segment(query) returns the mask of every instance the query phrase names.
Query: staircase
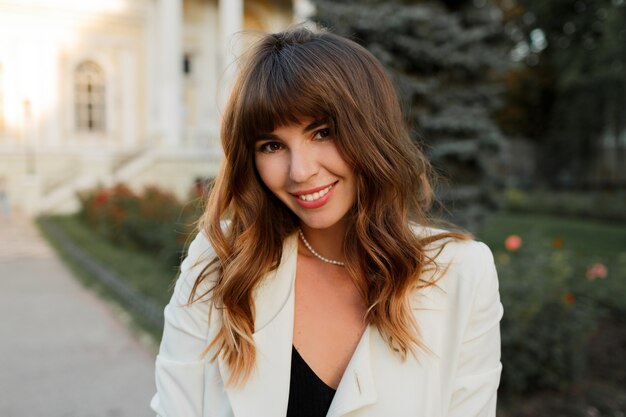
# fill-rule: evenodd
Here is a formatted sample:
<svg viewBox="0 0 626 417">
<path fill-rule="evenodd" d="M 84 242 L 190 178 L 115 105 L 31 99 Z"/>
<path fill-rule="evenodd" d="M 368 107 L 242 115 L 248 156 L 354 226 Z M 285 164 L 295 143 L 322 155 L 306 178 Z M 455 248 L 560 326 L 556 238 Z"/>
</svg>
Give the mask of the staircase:
<svg viewBox="0 0 626 417">
<path fill-rule="evenodd" d="M 107 164 L 111 167 L 110 172 L 103 174 L 84 172 L 78 172 L 74 166 L 75 174 L 47 190 L 43 190 L 43 194 L 39 204 L 39 213 L 64 213 L 75 212 L 78 208 L 79 203 L 76 196 L 77 192 L 95 188 L 99 185 L 107 187 L 120 182 L 129 182 L 132 178 L 145 170 L 155 163 L 157 156 L 157 152 L 153 149 L 145 148 L 130 156 L 122 159 L 114 164 L 112 154 L 111 159 Z"/>
</svg>

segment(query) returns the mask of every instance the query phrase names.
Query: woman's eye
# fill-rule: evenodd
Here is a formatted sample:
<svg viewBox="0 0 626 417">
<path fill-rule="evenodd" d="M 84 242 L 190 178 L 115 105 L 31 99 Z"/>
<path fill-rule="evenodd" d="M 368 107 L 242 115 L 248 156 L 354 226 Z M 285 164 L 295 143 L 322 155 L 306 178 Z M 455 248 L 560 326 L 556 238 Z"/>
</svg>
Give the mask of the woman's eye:
<svg viewBox="0 0 626 417">
<path fill-rule="evenodd" d="M 259 151 L 263 153 L 273 153 L 278 151 L 282 149 L 282 145 L 280 143 L 274 142 L 268 142 L 263 144 L 259 147 Z"/>
<path fill-rule="evenodd" d="M 331 133 L 330 128 L 324 128 L 315 132 L 315 136 L 314 134 L 315 139 L 326 139 L 330 137 L 331 135 Z"/>
</svg>

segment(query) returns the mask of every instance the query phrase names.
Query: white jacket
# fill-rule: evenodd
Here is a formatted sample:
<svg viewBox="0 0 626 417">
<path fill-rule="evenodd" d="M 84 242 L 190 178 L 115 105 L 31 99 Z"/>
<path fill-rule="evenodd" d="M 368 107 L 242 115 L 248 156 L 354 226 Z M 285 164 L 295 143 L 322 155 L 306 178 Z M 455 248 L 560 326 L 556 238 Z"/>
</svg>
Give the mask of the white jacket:
<svg viewBox="0 0 626 417">
<path fill-rule="evenodd" d="M 354 417 L 495 417 L 496 395 L 501 372 L 499 322 L 504 311 L 499 298 L 497 276 L 492 254 L 486 245 L 472 241 L 450 242 L 437 258 L 442 272 L 448 264 L 448 269 L 436 286 L 414 292 L 412 303 L 423 341 L 432 353 L 418 352 L 418 361 L 410 354 L 405 361 L 392 352 L 373 325 L 366 329 L 343 375 L 327 415 L 331 417 L 347 416 Z M 213 362 L 199 356 L 219 327 L 219 314 L 212 314 L 208 323 L 209 303 L 200 301 L 185 307 L 192 286 L 200 271 L 214 253 L 205 236 L 201 232 L 191 244 L 170 302 L 166 307 L 164 333 L 156 363 L 156 380 L 157 392 L 150 405 L 160 417 L 285 417 L 288 402 L 292 345 L 294 306 L 294 283 L 298 244 L 297 233 L 285 239 L 281 262 L 278 268 L 267 276 L 254 295 L 256 310 L 254 339 L 257 351 L 256 369 L 244 386 L 238 387 L 224 387 L 229 370 L 220 358 Z"/>
</svg>

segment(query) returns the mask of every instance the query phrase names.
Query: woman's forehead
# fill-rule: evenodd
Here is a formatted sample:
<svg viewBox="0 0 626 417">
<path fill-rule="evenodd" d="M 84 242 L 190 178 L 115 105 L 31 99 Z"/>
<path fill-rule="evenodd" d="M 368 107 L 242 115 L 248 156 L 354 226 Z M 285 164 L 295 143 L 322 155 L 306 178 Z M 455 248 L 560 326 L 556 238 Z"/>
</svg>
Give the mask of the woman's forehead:
<svg viewBox="0 0 626 417">
<path fill-rule="evenodd" d="M 302 126 L 304 130 L 311 130 L 324 124 L 331 123 L 331 117 L 328 115 L 319 113 L 321 114 L 309 114 L 305 115 L 299 114 L 283 114 L 282 117 L 271 120 L 271 123 L 264 123 L 256 127 L 257 133 L 271 133 L 278 129 L 293 126 Z"/>
<path fill-rule="evenodd" d="M 300 116 L 287 123 L 283 123 L 274 126 L 274 130 L 289 127 L 301 127 L 303 131 L 309 131 L 326 124 L 329 122 L 329 118 L 326 116 Z"/>
</svg>

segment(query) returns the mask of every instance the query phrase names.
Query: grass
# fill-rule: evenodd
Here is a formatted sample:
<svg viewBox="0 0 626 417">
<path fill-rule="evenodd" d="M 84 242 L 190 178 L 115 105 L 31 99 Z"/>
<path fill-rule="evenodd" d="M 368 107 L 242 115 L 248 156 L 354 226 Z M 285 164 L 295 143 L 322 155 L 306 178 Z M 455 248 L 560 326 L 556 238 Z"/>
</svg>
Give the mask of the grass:
<svg viewBox="0 0 626 417">
<path fill-rule="evenodd" d="M 572 250 L 580 256 L 591 257 L 616 258 L 626 253 L 626 223 L 612 223 L 594 220 L 582 220 L 545 215 L 533 214 L 505 213 L 498 213 L 489 220 L 479 238 L 489 245 L 494 251 L 503 250 L 503 243 L 507 236 L 514 234 L 522 236 L 533 233 L 551 240 L 558 238 L 563 241 L 564 248 Z"/>
<path fill-rule="evenodd" d="M 626 222 L 626 212 L 623 208 L 626 204 L 626 190 L 599 190 L 575 191 L 542 189 L 524 190 L 516 188 L 508 188 L 502 194 L 500 200 L 504 205 L 506 211 L 514 212 L 551 214 L 560 217 L 567 217 L 575 219 L 594 219 L 606 221 L 616 221 L 622 223 Z"/>
<path fill-rule="evenodd" d="M 173 284 L 177 274 L 177 268 L 165 265 L 156 257 L 144 252 L 114 245 L 96 234 L 86 225 L 74 216 L 51 216 L 46 219 L 59 226 L 68 237 L 77 245 L 94 259 L 124 280 L 131 287 L 163 306 L 169 301 Z M 41 231 L 62 258 L 83 284 L 99 293 L 104 299 L 113 304 L 115 309 L 124 316 L 134 329 L 142 332 L 146 332 L 156 341 L 160 340 L 162 330 L 149 323 L 140 315 L 136 314 L 111 290 L 99 281 L 63 251 L 59 244 L 47 234 L 45 229 L 40 227 Z"/>
<path fill-rule="evenodd" d="M 605 221 L 573 219 L 547 215 L 512 213 L 498 213 L 491 218 L 478 238 L 490 246 L 496 258 L 505 253 L 504 242 L 507 236 L 515 234 L 529 241 L 547 240 L 549 242 L 559 239 L 563 249 L 573 252 L 577 263 L 589 266 L 595 263 L 606 265 L 608 269 L 608 276 L 601 282 L 589 283 L 582 275 L 577 287 L 578 291 L 593 299 L 601 306 L 605 307 L 618 321 L 626 320 L 626 223 L 610 223 Z"/>
</svg>

